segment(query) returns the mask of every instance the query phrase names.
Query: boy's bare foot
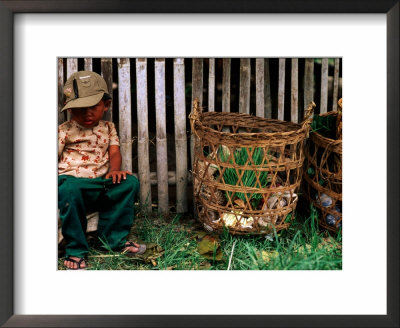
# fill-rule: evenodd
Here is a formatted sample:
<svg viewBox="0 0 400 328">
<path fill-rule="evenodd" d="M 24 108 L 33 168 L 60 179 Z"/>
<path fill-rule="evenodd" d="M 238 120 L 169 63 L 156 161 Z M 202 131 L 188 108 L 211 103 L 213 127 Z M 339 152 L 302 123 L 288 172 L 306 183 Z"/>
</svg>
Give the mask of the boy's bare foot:
<svg viewBox="0 0 400 328">
<path fill-rule="evenodd" d="M 123 249 L 123 253 L 134 255 L 138 255 L 143 254 L 146 250 L 146 245 L 142 244 L 140 244 L 130 241 L 129 241 L 124 245 L 127 246 Z"/>
<path fill-rule="evenodd" d="M 69 269 L 75 270 L 79 269 L 83 269 L 86 268 L 86 263 L 84 259 L 85 258 L 80 258 L 71 256 L 67 258 L 66 258 L 64 262 L 64 266 Z"/>
</svg>

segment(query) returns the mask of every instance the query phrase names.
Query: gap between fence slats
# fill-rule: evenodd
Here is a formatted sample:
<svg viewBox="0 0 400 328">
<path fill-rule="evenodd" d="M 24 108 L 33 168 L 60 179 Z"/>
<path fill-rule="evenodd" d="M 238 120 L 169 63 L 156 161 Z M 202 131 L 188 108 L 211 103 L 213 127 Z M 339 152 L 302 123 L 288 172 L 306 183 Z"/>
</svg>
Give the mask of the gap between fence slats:
<svg viewBox="0 0 400 328">
<path fill-rule="evenodd" d="M 138 58 L 136 61 L 136 78 L 137 100 L 137 110 L 138 132 L 138 173 L 140 181 L 140 200 L 142 208 L 145 212 L 150 213 L 152 210 L 151 204 L 152 204 L 149 161 L 149 143 L 148 122 L 147 75 L 147 59 L 143 58 Z"/>
<path fill-rule="evenodd" d="M 314 94 L 313 90 L 314 86 L 314 59 L 312 58 L 306 58 L 305 60 L 305 64 L 304 85 L 304 112 L 308 107 L 308 106 L 313 100 Z"/>
<path fill-rule="evenodd" d="M 106 82 L 108 90 L 108 92 L 112 98 L 113 93 L 113 89 L 112 84 L 113 84 L 112 63 L 112 58 L 102 58 L 101 61 L 101 74 L 104 79 Z M 104 113 L 103 120 L 111 121 L 113 120 L 112 115 L 112 104 L 108 111 Z"/>
<path fill-rule="evenodd" d="M 58 125 L 62 124 L 64 122 L 66 117 L 65 112 L 61 112 L 62 107 L 63 109 L 64 103 L 64 95 L 63 91 L 64 81 L 64 75 L 63 60 L 62 58 L 58 58 Z"/>
<path fill-rule="evenodd" d="M 263 117 L 264 117 L 265 113 L 264 112 L 264 95 L 265 73 L 264 75 L 265 70 L 264 65 L 265 65 L 264 60 L 263 58 L 257 58 L 256 61 L 256 66 L 255 70 L 256 74 L 256 116 Z"/>
<path fill-rule="evenodd" d="M 230 106 L 230 94 L 231 64 L 231 59 L 229 58 L 224 58 L 223 61 L 223 67 L 222 88 L 222 112 L 229 112 L 231 111 Z"/>
<path fill-rule="evenodd" d="M 84 58 L 84 70 L 91 71 L 93 71 L 93 63 L 92 58 Z"/>
<path fill-rule="evenodd" d="M 176 187 L 177 209 L 177 213 L 182 213 L 187 211 L 187 177 L 188 173 L 187 156 L 186 118 L 185 101 L 185 67 L 183 58 L 176 58 L 174 61 L 174 114 L 175 136 L 176 160 Z"/>
<path fill-rule="evenodd" d="M 176 172 L 174 171 L 168 171 L 167 179 L 168 185 L 176 185 Z M 159 181 L 157 172 L 150 172 L 150 181 L 151 185 L 157 185 Z M 187 177 L 187 181 L 190 182 L 192 181 L 192 176 L 190 173 Z M 134 173 L 132 174 L 138 178 L 138 174 L 136 173 Z"/>
<path fill-rule="evenodd" d="M 335 58 L 334 67 L 333 86 L 333 99 L 332 110 L 335 111 L 337 110 L 337 106 L 339 90 L 339 68 L 340 60 L 339 58 Z"/>
<path fill-rule="evenodd" d="M 297 58 L 293 58 L 291 62 L 291 121 L 295 123 L 298 123 L 298 60 Z"/>
<path fill-rule="evenodd" d="M 68 58 L 67 61 L 67 80 L 73 73 L 77 72 L 78 68 L 78 59 L 76 58 Z M 70 120 L 71 116 L 70 112 L 67 111 L 67 120 Z"/>
<path fill-rule="evenodd" d="M 320 113 L 326 113 L 328 110 L 327 106 L 328 104 L 328 58 L 324 58 L 322 59 L 321 72 L 321 90 L 320 109 Z"/>
<path fill-rule="evenodd" d="M 285 86 L 285 58 L 279 58 L 279 72 L 278 93 L 278 119 L 280 120 L 284 120 L 284 106 Z"/>
<path fill-rule="evenodd" d="M 250 114 L 250 77 L 251 71 L 250 62 L 250 58 L 241 58 L 240 61 L 240 79 L 239 102 L 239 112 L 242 113 Z"/>
<path fill-rule="evenodd" d="M 166 119 L 166 104 L 165 81 L 165 59 L 155 59 L 155 89 L 156 121 L 156 144 L 157 158 L 158 202 L 160 214 L 168 214 L 168 169 L 167 146 Z M 151 172 L 150 174 L 150 181 L 151 179 Z"/>
<path fill-rule="evenodd" d="M 215 59 L 210 57 L 209 62 L 209 70 L 208 89 L 208 111 L 210 112 L 214 112 L 215 110 Z"/>
<path fill-rule="evenodd" d="M 272 118 L 272 103 L 271 98 L 270 81 L 269 60 L 270 59 L 265 59 L 264 62 L 264 102 L 265 110 L 264 117 L 267 118 Z"/>
</svg>

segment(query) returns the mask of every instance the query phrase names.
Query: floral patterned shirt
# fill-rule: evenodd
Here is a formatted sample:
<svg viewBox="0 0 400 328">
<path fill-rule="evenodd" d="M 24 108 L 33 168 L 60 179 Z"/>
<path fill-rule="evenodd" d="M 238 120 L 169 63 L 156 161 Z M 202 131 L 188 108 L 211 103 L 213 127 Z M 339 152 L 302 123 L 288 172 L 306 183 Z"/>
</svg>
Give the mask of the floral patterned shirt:
<svg viewBox="0 0 400 328">
<path fill-rule="evenodd" d="M 74 121 L 70 120 L 61 124 L 58 128 L 58 175 L 71 175 L 76 177 L 95 178 L 104 176 L 109 171 L 109 158 L 108 147 L 112 145 L 119 145 L 119 140 L 114 123 L 107 121 L 99 121 L 98 125 L 92 128 L 87 128 L 83 127 Z"/>
</svg>

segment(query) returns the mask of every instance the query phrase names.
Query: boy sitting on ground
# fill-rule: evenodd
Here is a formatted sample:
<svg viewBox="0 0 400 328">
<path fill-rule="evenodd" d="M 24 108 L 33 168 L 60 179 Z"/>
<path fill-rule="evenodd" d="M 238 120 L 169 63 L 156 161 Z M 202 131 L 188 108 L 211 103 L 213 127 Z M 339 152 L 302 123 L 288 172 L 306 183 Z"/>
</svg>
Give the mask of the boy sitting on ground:
<svg viewBox="0 0 400 328">
<path fill-rule="evenodd" d="M 98 237 L 105 242 L 114 250 L 121 250 L 128 255 L 144 253 L 146 246 L 126 240 L 133 222 L 134 214 L 134 204 L 139 188 L 139 180 L 128 171 L 121 171 L 121 164 L 122 160 L 119 148 L 119 142 L 114 123 L 102 120 L 103 115 L 111 106 L 111 97 L 108 92 L 106 83 L 102 77 L 96 73 L 89 71 L 82 71 L 72 74 L 65 84 L 64 93 L 66 100 L 63 110 L 67 109 L 71 114 L 71 119 L 58 127 L 58 204 L 62 226 L 62 233 L 66 241 L 65 258 L 64 265 L 69 269 L 82 269 L 87 267 L 86 258 L 88 251 L 88 245 L 85 234 L 87 225 L 86 215 L 88 209 L 99 211 Z"/>
</svg>

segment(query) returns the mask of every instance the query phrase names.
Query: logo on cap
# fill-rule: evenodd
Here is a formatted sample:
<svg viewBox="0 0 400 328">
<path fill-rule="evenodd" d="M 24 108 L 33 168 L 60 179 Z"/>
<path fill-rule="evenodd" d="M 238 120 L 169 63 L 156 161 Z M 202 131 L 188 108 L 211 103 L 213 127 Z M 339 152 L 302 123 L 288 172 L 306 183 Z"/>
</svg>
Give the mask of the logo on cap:
<svg viewBox="0 0 400 328">
<path fill-rule="evenodd" d="M 72 93 L 72 89 L 70 88 L 66 88 L 64 91 L 64 93 L 66 97 L 70 97 Z"/>
</svg>

